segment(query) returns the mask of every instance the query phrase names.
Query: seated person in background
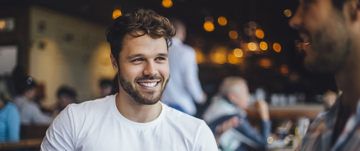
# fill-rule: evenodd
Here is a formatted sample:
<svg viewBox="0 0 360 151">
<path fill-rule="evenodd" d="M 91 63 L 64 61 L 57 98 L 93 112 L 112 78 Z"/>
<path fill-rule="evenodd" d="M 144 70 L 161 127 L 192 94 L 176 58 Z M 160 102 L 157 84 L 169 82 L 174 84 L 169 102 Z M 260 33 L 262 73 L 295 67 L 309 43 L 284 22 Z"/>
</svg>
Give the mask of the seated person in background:
<svg viewBox="0 0 360 151">
<path fill-rule="evenodd" d="M 100 82 L 100 87 L 101 91 L 100 94 L 100 98 L 106 97 L 106 96 L 111 94 L 112 90 L 112 85 L 113 85 L 111 80 L 107 79 L 102 79 Z"/>
<path fill-rule="evenodd" d="M 14 142 L 19 141 L 20 135 L 20 116 L 17 107 L 12 103 L 8 101 L 1 90 L 0 93 L 0 143 L 7 142 Z"/>
<path fill-rule="evenodd" d="M 53 119 L 53 117 L 45 115 L 45 114 L 41 112 L 39 105 L 34 102 L 34 100 L 36 96 L 36 91 L 37 85 L 33 79 L 29 77 L 21 80 L 18 82 L 21 82 L 21 88 L 17 88 L 21 91 L 20 92 L 22 95 L 15 98 L 14 102 L 17 106 L 20 112 L 21 122 L 22 125 L 33 125 L 31 124 L 38 125 L 50 125 Z"/>
<path fill-rule="evenodd" d="M 226 77 L 220 86 L 220 95 L 214 97 L 211 104 L 207 110 L 204 115 L 204 119 L 209 125 L 212 130 L 215 134 L 219 145 L 225 150 L 233 150 L 240 151 L 254 149 L 260 150 L 264 150 L 267 146 L 267 139 L 270 135 L 271 124 L 269 120 L 269 115 L 267 103 L 264 101 L 257 101 L 255 104 L 260 115 L 261 120 L 260 127 L 260 132 L 258 132 L 252 127 L 247 119 L 245 110 L 249 107 L 249 91 L 246 82 L 243 78 L 239 77 Z M 234 127 L 232 130 L 228 127 L 229 125 Z M 223 129 L 228 130 L 224 131 Z"/>
<path fill-rule="evenodd" d="M 67 86 L 62 86 L 58 89 L 57 94 L 57 103 L 56 108 L 54 112 L 55 116 L 56 115 L 61 112 L 61 111 L 67 107 L 67 105 L 71 104 L 72 103 L 76 103 L 76 100 L 77 94 L 75 90 L 75 89 L 72 88 Z"/>
</svg>

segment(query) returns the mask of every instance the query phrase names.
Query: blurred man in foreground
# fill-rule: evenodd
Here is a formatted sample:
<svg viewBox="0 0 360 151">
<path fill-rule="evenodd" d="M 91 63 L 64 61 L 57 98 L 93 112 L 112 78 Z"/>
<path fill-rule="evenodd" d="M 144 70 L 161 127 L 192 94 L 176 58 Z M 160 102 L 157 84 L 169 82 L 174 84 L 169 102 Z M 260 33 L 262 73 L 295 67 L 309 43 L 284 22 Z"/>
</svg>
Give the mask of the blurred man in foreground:
<svg viewBox="0 0 360 151">
<path fill-rule="evenodd" d="M 206 96 L 201 87 L 200 82 L 198 76 L 198 68 L 196 60 L 196 55 L 195 50 L 191 47 L 183 43 L 186 37 L 186 28 L 185 24 L 181 21 L 172 17 L 170 20 L 173 24 L 176 30 L 176 35 L 172 39 L 173 44 L 169 49 L 169 57 L 170 73 L 171 77 L 165 90 L 162 97 L 162 101 L 167 104 L 171 107 L 190 115 L 195 115 L 197 110 L 194 101 L 199 104 L 204 104 L 206 100 Z"/>
<path fill-rule="evenodd" d="M 332 108 L 327 113 L 320 116 L 311 124 L 303 140 L 300 150 L 305 151 L 317 151 L 321 150 L 326 151 L 358 151 L 360 142 L 360 104 L 358 103 L 360 98 L 360 65 L 358 62 L 360 58 L 360 1 L 356 0 L 300 0 L 300 4 L 296 13 L 290 21 L 290 25 L 299 31 L 301 37 L 307 45 L 305 47 L 306 56 L 304 62 L 305 66 L 310 70 L 315 71 L 334 74 L 338 88 L 343 92 Z"/>
<path fill-rule="evenodd" d="M 107 30 L 107 39 L 110 44 L 111 50 L 110 56 L 113 68 L 118 74 L 119 93 L 99 99 L 78 104 L 71 104 L 58 115 L 48 130 L 41 146 L 41 150 L 82 151 L 134 151 L 157 150 L 170 151 L 175 150 L 216 151 L 217 147 L 214 137 L 206 123 L 203 121 L 171 108 L 159 101 L 169 78 L 168 48 L 170 40 L 175 34 L 175 30 L 170 21 L 151 10 L 140 9 L 134 12 L 126 14 L 115 19 L 113 25 Z"/>
<path fill-rule="evenodd" d="M 267 139 L 270 135 L 271 123 L 269 119 L 269 115 L 267 103 L 264 101 L 257 101 L 255 105 L 259 114 L 261 119 L 260 128 L 260 132 L 257 132 L 250 124 L 247 118 L 245 110 L 248 108 L 249 104 L 250 96 L 248 88 L 246 82 L 243 78 L 239 77 L 228 77 L 223 80 L 220 86 L 220 92 L 219 96 L 214 97 L 210 106 L 204 115 L 204 119 L 209 125 L 212 130 L 213 131 L 219 145 L 225 150 L 229 150 L 246 151 L 252 149 L 265 150 L 267 146 Z"/>
</svg>

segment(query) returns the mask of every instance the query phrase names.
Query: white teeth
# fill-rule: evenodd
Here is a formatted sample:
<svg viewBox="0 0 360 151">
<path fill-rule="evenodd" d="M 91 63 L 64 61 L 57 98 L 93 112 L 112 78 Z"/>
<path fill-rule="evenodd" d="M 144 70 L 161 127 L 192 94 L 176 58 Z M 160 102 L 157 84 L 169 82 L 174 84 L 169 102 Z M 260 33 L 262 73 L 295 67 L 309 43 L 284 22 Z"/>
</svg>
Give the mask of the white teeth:
<svg viewBox="0 0 360 151">
<path fill-rule="evenodd" d="M 148 87 L 154 87 L 157 83 L 158 82 L 154 82 L 152 83 L 139 83 L 140 85 Z"/>
</svg>

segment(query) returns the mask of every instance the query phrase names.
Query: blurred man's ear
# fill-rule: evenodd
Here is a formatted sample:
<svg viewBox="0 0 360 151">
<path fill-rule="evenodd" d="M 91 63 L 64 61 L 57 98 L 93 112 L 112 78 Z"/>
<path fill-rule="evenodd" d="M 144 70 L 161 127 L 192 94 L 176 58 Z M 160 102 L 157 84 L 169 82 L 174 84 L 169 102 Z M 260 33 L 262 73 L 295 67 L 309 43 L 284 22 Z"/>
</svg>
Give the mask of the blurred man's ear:
<svg viewBox="0 0 360 151">
<path fill-rule="evenodd" d="M 111 62 L 113 67 L 114 71 L 118 72 L 118 66 L 117 62 L 112 53 L 110 53 Z"/>
<path fill-rule="evenodd" d="M 350 0 L 344 3 L 344 8 L 343 8 L 345 13 L 347 13 L 348 13 L 349 16 L 352 21 L 356 21 L 360 20 L 360 0 Z M 344 14 L 346 15 L 348 14 L 346 14 Z"/>
<path fill-rule="evenodd" d="M 234 100 L 236 100 L 234 93 L 230 92 L 228 92 L 227 95 L 227 97 L 231 103 L 235 104 Z"/>
</svg>

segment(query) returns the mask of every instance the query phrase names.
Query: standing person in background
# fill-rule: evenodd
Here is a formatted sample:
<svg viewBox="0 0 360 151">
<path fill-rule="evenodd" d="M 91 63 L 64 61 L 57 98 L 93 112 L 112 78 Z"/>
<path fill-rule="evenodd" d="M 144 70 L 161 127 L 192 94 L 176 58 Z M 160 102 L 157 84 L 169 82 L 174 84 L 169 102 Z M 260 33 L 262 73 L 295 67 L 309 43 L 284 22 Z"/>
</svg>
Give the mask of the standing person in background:
<svg viewBox="0 0 360 151">
<path fill-rule="evenodd" d="M 250 124 L 247 118 L 245 109 L 248 109 L 250 98 L 248 87 L 245 80 L 240 77 L 228 77 L 223 80 L 220 86 L 219 91 L 219 95 L 213 98 L 211 104 L 207 110 L 204 115 L 204 120 L 207 122 L 214 133 L 215 137 L 219 146 L 225 150 L 247 151 L 255 149 L 256 150 L 266 150 L 267 144 L 267 139 L 270 135 L 271 123 L 269 119 L 269 115 L 268 106 L 265 101 L 257 101 L 255 105 L 261 119 L 260 128 L 260 132 L 257 132 Z"/>
<path fill-rule="evenodd" d="M 4 97 L 4 94 L 1 90 L 0 93 L 0 143 L 9 142 L 16 142 L 20 140 L 20 117 L 19 112 L 16 106 Z"/>
<path fill-rule="evenodd" d="M 299 6 L 296 12 L 290 21 L 290 25 L 299 31 L 301 37 L 306 44 L 305 49 L 306 56 L 304 60 L 304 65 L 308 70 L 325 73 L 331 73 L 335 76 L 335 80 L 339 90 L 341 90 L 342 94 L 335 103 L 333 107 L 326 113 L 316 118 L 309 127 L 300 147 L 300 151 L 359 151 L 360 147 L 360 66 L 359 62 L 360 56 L 360 0 L 300 0 Z"/>
<path fill-rule="evenodd" d="M 53 119 L 53 117 L 45 115 L 41 110 L 39 105 L 34 102 L 35 97 L 36 99 L 37 89 L 37 85 L 35 81 L 31 78 L 30 77 L 26 78 L 22 78 L 18 81 L 16 82 L 19 82 L 17 90 L 18 89 L 19 89 L 21 95 L 16 97 L 14 100 L 14 102 L 17 106 L 19 110 L 21 119 L 21 124 L 26 125 L 50 125 Z"/>
<path fill-rule="evenodd" d="M 100 98 L 105 97 L 108 95 L 110 95 L 112 91 L 112 81 L 108 79 L 102 79 L 100 82 L 99 87 L 100 85 L 100 91 L 101 89 L 100 94 Z"/>
<path fill-rule="evenodd" d="M 169 57 L 170 73 L 171 77 L 165 90 L 162 97 L 162 101 L 172 107 L 187 114 L 192 115 L 196 115 L 196 107 L 194 101 L 200 104 L 204 104 L 206 101 L 206 96 L 201 87 L 200 82 L 198 76 L 198 68 L 196 60 L 196 55 L 195 50 L 191 47 L 183 43 L 186 37 L 186 29 L 185 24 L 181 21 L 177 19 L 170 19 L 174 26 L 176 30 L 176 35 L 172 39 L 173 45 L 169 49 Z"/>
<path fill-rule="evenodd" d="M 58 115 L 47 131 L 41 147 L 41 151 L 120 151 L 171 151 L 176 150 L 185 151 L 218 151 L 216 143 L 211 131 L 204 121 L 181 112 L 167 106 L 160 101 L 160 97 L 166 86 L 169 77 L 168 46 L 172 44 L 170 40 L 175 34 L 175 29 L 167 18 L 159 15 L 151 10 L 139 9 L 136 11 L 125 14 L 114 20 L 113 25 L 108 28 L 107 33 L 107 39 L 110 44 L 111 50 L 110 58 L 112 63 L 113 68 L 118 74 L 118 79 L 119 91 L 116 95 L 112 95 L 92 101 L 87 101 L 80 104 L 71 104 Z"/>
</svg>

